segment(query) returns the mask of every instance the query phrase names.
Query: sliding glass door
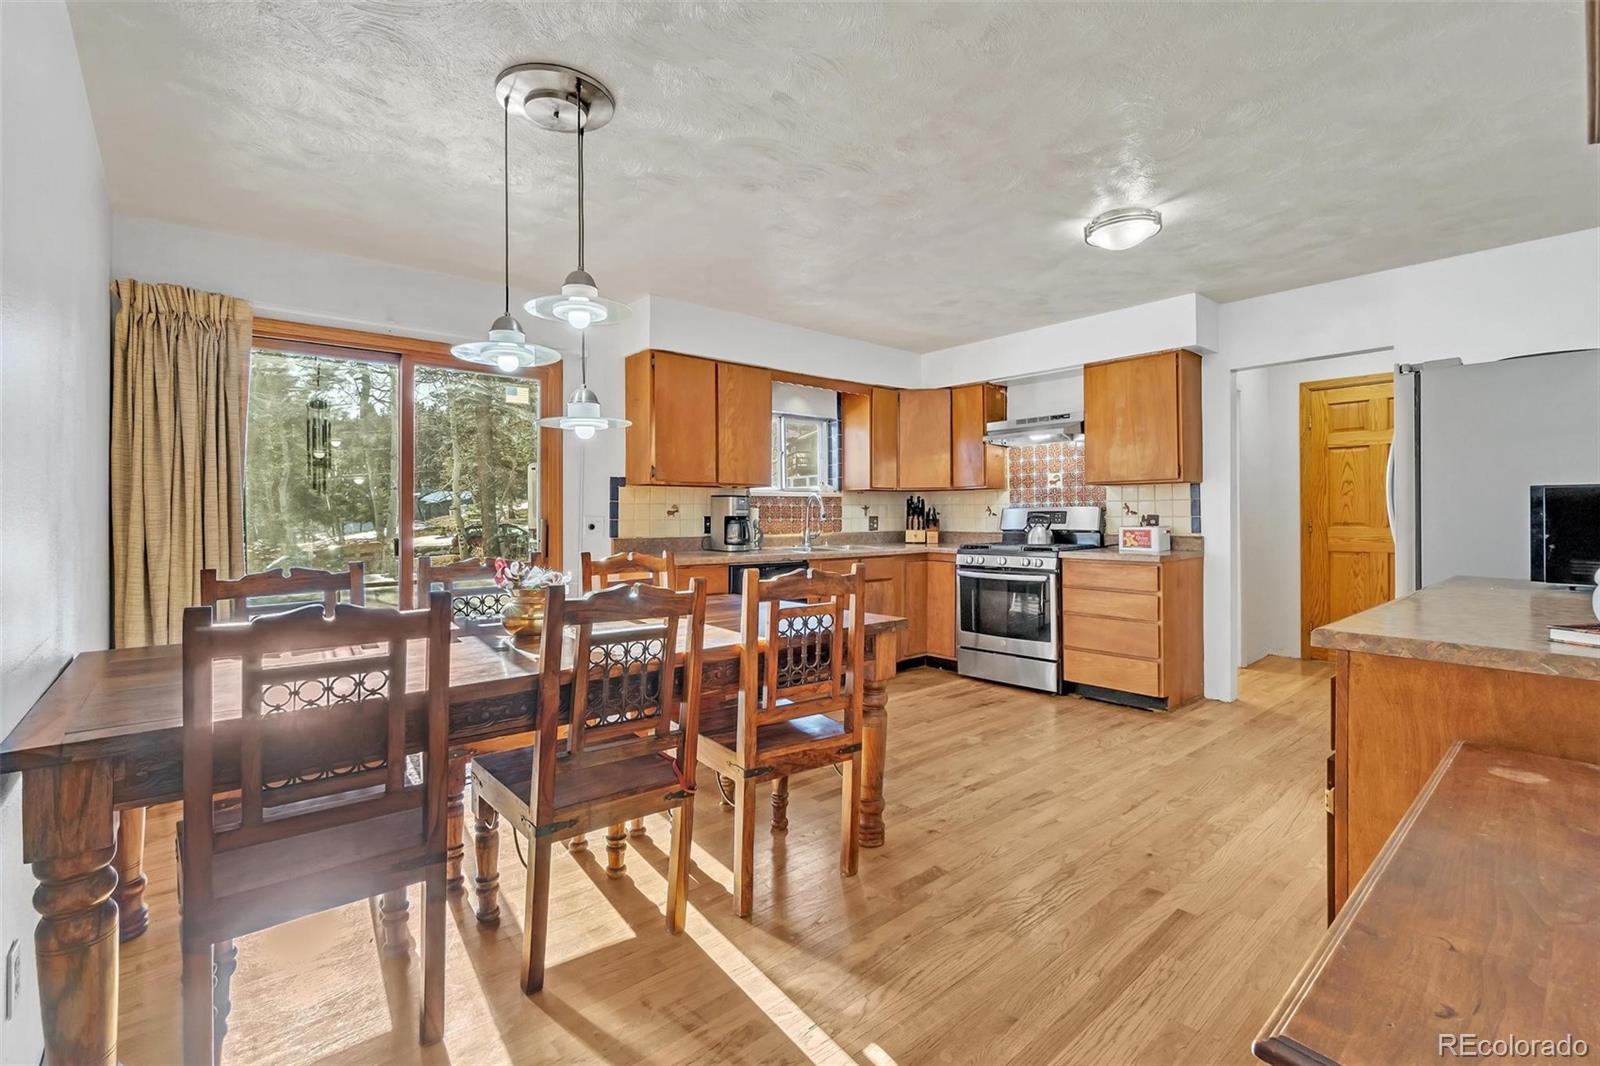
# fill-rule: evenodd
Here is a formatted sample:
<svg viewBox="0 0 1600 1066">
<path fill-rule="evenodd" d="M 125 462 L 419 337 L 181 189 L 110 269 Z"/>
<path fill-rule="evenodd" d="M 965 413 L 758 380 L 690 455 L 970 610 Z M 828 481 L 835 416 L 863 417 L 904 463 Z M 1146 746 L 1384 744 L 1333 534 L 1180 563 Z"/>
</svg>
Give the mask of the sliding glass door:
<svg viewBox="0 0 1600 1066">
<path fill-rule="evenodd" d="M 357 560 L 364 563 L 368 602 L 411 605 L 417 557 L 544 557 L 553 565 L 560 563 L 559 530 L 551 531 L 551 518 L 560 512 L 560 433 L 537 428 L 536 419 L 555 412 L 561 389 L 559 365 L 513 375 L 478 372 L 451 358 L 441 344 L 260 320 L 252 353 L 246 422 L 244 510 L 247 572 L 298 566 L 338 570 Z"/>
</svg>

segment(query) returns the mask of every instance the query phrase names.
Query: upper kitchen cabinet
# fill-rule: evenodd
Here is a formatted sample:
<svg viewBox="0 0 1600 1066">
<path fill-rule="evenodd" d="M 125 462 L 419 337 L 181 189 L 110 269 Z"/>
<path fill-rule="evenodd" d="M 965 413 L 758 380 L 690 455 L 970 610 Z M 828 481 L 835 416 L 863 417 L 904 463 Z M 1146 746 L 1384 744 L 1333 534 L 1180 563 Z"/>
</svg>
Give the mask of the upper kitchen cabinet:
<svg viewBox="0 0 1600 1066">
<path fill-rule="evenodd" d="M 873 387 L 864 392 L 841 393 L 841 416 L 843 488 L 849 490 L 895 489 L 900 488 L 899 447 L 899 391 L 892 389 Z"/>
<path fill-rule="evenodd" d="M 952 488 L 952 398 L 950 389 L 900 390 L 899 399 L 898 440 L 899 487 L 919 490 Z"/>
<path fill-rule="evenodd" d="M 1007 396 L 1004 386 L 980 383 L 951 389 L 951 487 L 959 489 L 1005 488 L 1005 448 L 983 442 L 987 422 L 1006 420 Z"/>
<path fill-rule="evenodd" d="M 629 356 L 625 365 L 626 413 L 632 424 L 626 430 L 625 474 L 630 485 L 718 485 L 718 422 L 715 416 L 718 399 L 717 364 L 713 361 L 669 352 L 648 350 Z"/>
<path fill-rule="evenodd" d="M 716 366 L 717 392 L 717 478 L 719 484 L 727 486 L 765 486 L 772 480 L 772 460 L 773 375 L 770 370 L 739 364 L 718 362 Z"/>
<path fill-rule="evenodd" d="M 1200 356 L 1187 350 L 1171 350 L 1084 366 L 1085 413 L 1084 438 L 1085 480 L 1091 484 L 1110 485 L 1201 481 L 1202 472 Z"/>
</svg>

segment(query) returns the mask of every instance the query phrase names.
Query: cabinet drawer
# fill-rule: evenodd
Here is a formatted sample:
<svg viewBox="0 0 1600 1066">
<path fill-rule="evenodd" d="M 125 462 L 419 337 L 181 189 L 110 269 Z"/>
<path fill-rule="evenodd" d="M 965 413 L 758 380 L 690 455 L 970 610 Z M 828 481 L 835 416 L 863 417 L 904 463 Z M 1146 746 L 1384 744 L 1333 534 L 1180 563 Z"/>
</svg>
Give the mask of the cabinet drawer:
<svg viewBox="0 0 1600 1066">
<path fill-rule="evenodd" d="M 1079 561 L 1063 560 L 1063 583 L 1067 586 L 1142 592 L 1159 592 L 1160 566 L 1155 564 L 1100 561 Z"/>
<path fill-rule="evenodd" d="M 1162 697 L 1161 668 L 1158 662 L 1123 657 L 1068 648 L 1064 653 L 1064 677 L 1069 681 L 1120 691 L 1155 697 Z"/>
<path fill-rule="evenodd" d="M 1160 597 L 1154 594 L 1121 592 L 1068 587 L 1063 592 L 1064 611 L 1068 614 L 1090 615 L 1153 622 L 1160 620 Z"/>
<path fill-rule="evenodd" d="M 1090 617 L 1066 613 L 1063 619 L 1062 639 L 1064 647 L 1148 659 L 1159 659 L 1161 650 L 1160 626 L 1154 622 Z"/>
</svg>

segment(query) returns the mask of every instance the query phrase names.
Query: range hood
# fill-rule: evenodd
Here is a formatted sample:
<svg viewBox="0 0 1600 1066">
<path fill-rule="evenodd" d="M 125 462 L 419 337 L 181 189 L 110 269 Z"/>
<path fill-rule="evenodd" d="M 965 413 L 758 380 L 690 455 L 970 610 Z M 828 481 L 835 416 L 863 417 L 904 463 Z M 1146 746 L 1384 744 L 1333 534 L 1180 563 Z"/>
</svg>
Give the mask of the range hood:
<svg viewBox="0 0 1600 1066">
<path fill-rule="evenodd" d="M 1083 436 L 1083 423 L 1081 417 L 1066 413 L 990 422 L 986 424 L 984 439 L 986 443 L 1004 446 L 1023 446 L 1063 441 Z"/>
</svg>

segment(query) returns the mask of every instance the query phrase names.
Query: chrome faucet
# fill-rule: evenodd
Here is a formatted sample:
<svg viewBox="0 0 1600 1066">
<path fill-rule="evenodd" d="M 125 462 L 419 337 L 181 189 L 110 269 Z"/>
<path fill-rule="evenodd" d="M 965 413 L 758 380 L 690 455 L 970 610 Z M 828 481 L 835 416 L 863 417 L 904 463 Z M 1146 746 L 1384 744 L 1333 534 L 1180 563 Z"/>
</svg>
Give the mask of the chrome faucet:
<svg viewBox="0 0 1600 1066">
<path fill-rule="evenodd" d="M 803 510 L 803 539 L 802 546 L 804 550 L 811 550 L 813 546 L 813 532 L 810 525 L 811 502 L 815 500 L 817 508 L 817 533 L 821 533 L 824 520 L 824 503 L 820 491 L 814 491 L 806 497 Z"/>
</svg>

